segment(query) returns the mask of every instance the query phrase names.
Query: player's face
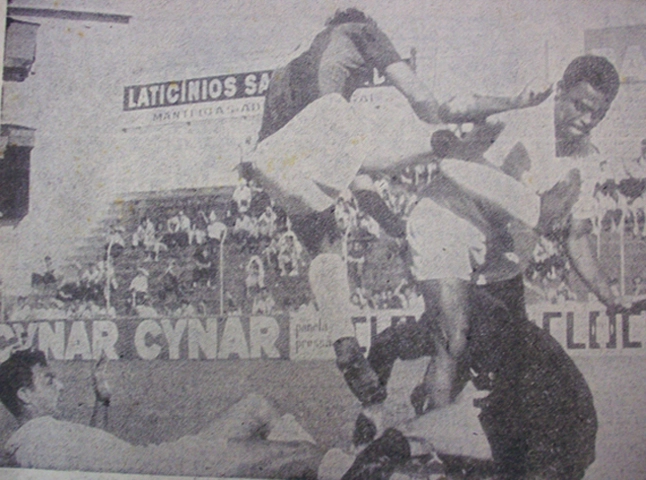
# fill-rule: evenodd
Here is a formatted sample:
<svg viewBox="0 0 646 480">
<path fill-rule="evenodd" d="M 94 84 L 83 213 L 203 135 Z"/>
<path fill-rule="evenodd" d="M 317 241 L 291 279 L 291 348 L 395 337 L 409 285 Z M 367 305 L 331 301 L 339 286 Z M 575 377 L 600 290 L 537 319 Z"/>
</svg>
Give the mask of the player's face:
<svg viewBox="0 0 646 480">
<path fill-rule="evenodd" d="M 595 90 L 588 82 L 580 82 L 566 92 L 558 91 L 555 101 L 555 124 L 557 135 L 564 138 L 576 139 L 588 135 L 593 128 L 603 119 L 610 105 L 610 103 L 602 92 Z"/>
<path fill-rule="evenodd" d="M 63 388 L 63 384 L 57 379 L 55 375 L 48 366 L 35 365 L 32 369 L 33 379 L 33 386 L 27 389 L 25 400 L 29 403 L 33 411 L 37 412 L 38 416 L 53 415 L 58 411 L 58 405 L 60 394 Z"/>
</svg>

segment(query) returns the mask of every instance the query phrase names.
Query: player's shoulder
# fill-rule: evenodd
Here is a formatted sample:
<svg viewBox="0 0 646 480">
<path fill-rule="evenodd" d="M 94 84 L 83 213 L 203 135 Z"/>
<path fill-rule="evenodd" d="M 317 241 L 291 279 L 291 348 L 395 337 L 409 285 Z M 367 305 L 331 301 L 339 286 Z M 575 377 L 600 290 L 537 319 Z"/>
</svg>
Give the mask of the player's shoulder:
<svg viewBox="0 0 646 480">
<path fill-rule="evenodd" d="M 494 143 L 484 155 L 488 160 L 497 165 L 501 165 L 505 158 L 519 143 L 528 154 L 533 167 L 537 167 L 547 158 L 554 155 L 554 134 L 553 119 L 554 114 L 553 101 L 549 99 L 538 106 L 505 112 L 491 117 L 496 120 L 504 123 L 504 128 Z"/>
</svg>

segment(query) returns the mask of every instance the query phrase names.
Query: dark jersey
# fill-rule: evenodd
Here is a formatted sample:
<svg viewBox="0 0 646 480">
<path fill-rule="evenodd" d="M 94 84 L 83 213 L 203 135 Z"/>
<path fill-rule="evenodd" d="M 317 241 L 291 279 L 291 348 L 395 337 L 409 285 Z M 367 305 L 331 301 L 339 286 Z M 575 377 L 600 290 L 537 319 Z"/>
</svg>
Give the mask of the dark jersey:
<svg viewBox="0 0 646 480">
<path fill-rule="evenodd" d="M 317 35 L 309 49 L 286 66 L 278 69 L 274 72 L 269 86 L 259 138 L 259 142 L 276 132 L 313 101 L 329 93 L 339 93 L 348 101 L 353 92 L 372 78 L 373 69 L 377 68 L 382 73 L 388 66 L 401 60 L 390 40 L 373 22 L 360 23 L 352 22 L 327 27 L 324 31 Z"/>
<path fill-rule="evenodd" d="M 574 480 L 583 478 L 586 468 L 594 461 L 597 420 L 592 395 L 585 379 L 572 360 L 552 336 L 526 319 L 522 279 L 519 275 L 514 279 L 483 286 L 473 286 L 469 303 L 471 308 L 467 350 L 461 359 L 461 387 L 470 376 L 477 388 L 492 391 L 487 397 L 479 401 L 481 423 L 491 447 L 495 468 L 500 479 L 518 479 L 533 475 L 551 478 Z M 373 340 L 368 357 L 369 362 L 383 384 L 387 383 L 396 358 L 411 359 L 437 354 L 434 337 L 439 334 L 434 316 L 439 313 L 430 308 L 418 322 L 402 322 L 379 333 Z"/>
</svg>

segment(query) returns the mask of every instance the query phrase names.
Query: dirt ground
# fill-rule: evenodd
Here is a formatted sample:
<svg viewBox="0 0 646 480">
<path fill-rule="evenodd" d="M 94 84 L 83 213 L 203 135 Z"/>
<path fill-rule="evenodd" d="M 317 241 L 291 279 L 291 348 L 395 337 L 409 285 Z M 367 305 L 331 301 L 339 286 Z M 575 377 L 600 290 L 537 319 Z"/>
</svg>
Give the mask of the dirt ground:
<svg viewBox="0 0 646 480">
<path fill-rule="evenodd" d="M 332 361 L 295 362 L 282 360 L 231 360 L 227 361 L 114 361 L 109 368 L 109 377 L 113 392 L 108 429 L 120 437 L 137 444 L 167 441 L 198 431 L 207 423 L 217 417 L 217 413 L 248 393 L 256 392 L 270 399 L 281 413 L 292 413 L 323 449 L 348 446 L 359 405 L 345 386 Z M 577 356 L 576 361 L 589 383 L 593 393 L 599 419 L 597 443 L 597 460 L 588 470 L 586 479 L 594 480 L 646 478 L 646 356 Z M 90 382 L 91 362 L 52 362 L 65 386 L 62 414 L 66 419 L 88 424 L 94 400 Z M 398 364 L 393 376 L 390 401 L 401 406 L 405 404 L 409 385 L 414 384 L 423 370 L 423 364 L 418 362 Z M 0 412 L 0 430 L 2 443 L 16 426 L 3 408 Z"/>
</svg>

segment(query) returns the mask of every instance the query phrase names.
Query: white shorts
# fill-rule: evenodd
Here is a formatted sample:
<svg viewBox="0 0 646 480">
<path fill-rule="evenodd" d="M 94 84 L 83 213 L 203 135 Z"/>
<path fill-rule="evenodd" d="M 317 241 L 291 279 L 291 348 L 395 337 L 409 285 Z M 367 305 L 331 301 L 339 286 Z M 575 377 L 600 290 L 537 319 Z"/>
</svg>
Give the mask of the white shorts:
<svg viewBox="0 0 646 480">
<path fill-rule="evenodd" d="M 291 120 L 281 129 L 260 143 L 249 159 L 260 174 L 260 180 L 269 194 L 278 198 L 288 214 L 305 213 L 312 210 L 321 211 L 333 205 L 337 194 L 347 189 L 359 170 L 365 157 L 367 139 L 362 120 L 354 111 L 351 105 L 338 94 L 329 94 L 313 102 Z"/>
<path fill-rule="evenodd" d="M 407 240 L 411 252 L 413 264 L 411 270 L 414 277 L 419 281 L 457 278 L 467 281 L 471 280 L 474 267 L 483 264 L 486 252 L 486 236 L 471 223 L 448 209 L 439 205 L 429 198 L 422 198 L 412 211 L 407 223 Z"/>
</svg>

